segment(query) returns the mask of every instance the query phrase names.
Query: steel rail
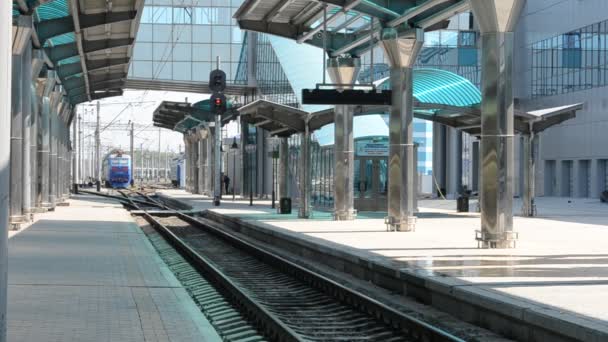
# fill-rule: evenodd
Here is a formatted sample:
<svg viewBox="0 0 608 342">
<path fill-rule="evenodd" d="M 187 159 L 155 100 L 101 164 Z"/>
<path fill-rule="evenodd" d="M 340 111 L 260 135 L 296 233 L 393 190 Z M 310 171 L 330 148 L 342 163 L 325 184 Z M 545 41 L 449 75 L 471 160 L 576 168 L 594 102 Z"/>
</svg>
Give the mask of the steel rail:
<svg viewBox="0 0 608 342">
<path fill-rule="evenodd" d="M 302 337 L 278 319 L 270 312 L 259 304 L 243 291 L 231 280 L 227 277 L 205 257 L 201 255 L 189 246 L 189 245 L 151 215 L 147 211 L 140 208 L 144 213 L 143 216 L 152 226 L 161 235 L 186 259 L 200 272 L 204 274 L 207 278 L 215 283 L 226 291 L 226 295 L 238 306 L 242 309 L 246 316 L 251 317 L 261 331 L 267 337 L 275 341 L 304 341 Z M 176 215 L 182 214 L 166 206 L 163 206 L 169 210 L 173 210 Z M 150 197 L 144 194 L 144 198 L 151 199 Z"/>
<path fill-rule="evenodd" d="M 201 228 L 224 240 L 238 249 L 244 251 L 287 274 L 292 276 L 352 307 L 356 308 L 377 318 L 391 326 L 396 327 L 402 331 L 408 336 L 420 341 L 453 341 L 464 342 L 464 340 L 417 318 L 394 309 L 364 294 L 360 293 L 322 275 L 292 262 L 274 253 L 262 249 L 218 227 L 219 223 L 203 218 L 196 218 L 178 211 L 162 203 L 166 210 L 171 211 L 180 219 L 196 227 Z M 148 196 L 144 196 L 150 201 L 158 202 Z"/>
</svg>

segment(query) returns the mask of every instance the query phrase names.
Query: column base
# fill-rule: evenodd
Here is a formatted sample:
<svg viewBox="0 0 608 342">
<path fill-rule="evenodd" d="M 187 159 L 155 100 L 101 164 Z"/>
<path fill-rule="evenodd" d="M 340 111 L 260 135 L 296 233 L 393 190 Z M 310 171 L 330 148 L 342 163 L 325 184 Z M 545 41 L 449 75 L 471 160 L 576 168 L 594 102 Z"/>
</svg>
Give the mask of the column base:
<svg viewBox="0 0 608 342">
<path fill-rule="evenodd" d="M 32 209 L 32 213 L 37 214 L 41 213 L 45 213 L 49 210 L 47 208 L 40 206 L 41 207 L 37 207 Z"/>
<path fill-rule="evenodd" d="M 387 230 L 388 231 L 410 232 L 414 232 L 417 219 L 418 218 L 414 216 L 404 217 L 403 218 L 397 217 L 387 216 L 384 220 Z"/>
<path fill-rule="evenodd" d="M 67 201 L 62 201 L 57 203 L 56 202 L 56 206 L 65 207 L 70 206 L 70 203 Z"/>
<path fill-rule="evenodd" d="M 490 234 L 480 230 L 476 230 L 476 239 L 478 243 L 478 248 L 482 248 L 487 249 L 491 248 L 496 249 L 509 249 L 516 248 L 516 243 L 518 239 L 518 232 L 505 232 L 501 234 Z"/>
<path fill-rule="evenodd" d="M 354 210 L 340 211 L 334 211 L 333 214 L 333 219 L 336 221 L 344 221 L 355 220 L 357 216 L 357 210 L 353 209 Z"/>
<path fill-rule="evenodd" d="M 10 216 L 9 219 L 9 225 L 10 225 L 9 229 L 12 230 L 19 230 L 22 224 L 26 223 L 27 221 L 25 216 L 21 215 L 16 215 L 14 216 Z"/>
<path fill-rule="evenodd" d="M 302 218 L 307 219 L 311 218 L 312 215 L 310 210 L 306 210 L 303 208 L 299 208 L 298 213 L 298 218 Z"/>
<path fill-rule="evenodd" d="M 525 205 L 527 204 L 522 205 L 522 216 L 525 217 L 533 217 L 537 216 L 537 208 L 535 204 L 533 203 L 530 205 Z"/>
</svg>

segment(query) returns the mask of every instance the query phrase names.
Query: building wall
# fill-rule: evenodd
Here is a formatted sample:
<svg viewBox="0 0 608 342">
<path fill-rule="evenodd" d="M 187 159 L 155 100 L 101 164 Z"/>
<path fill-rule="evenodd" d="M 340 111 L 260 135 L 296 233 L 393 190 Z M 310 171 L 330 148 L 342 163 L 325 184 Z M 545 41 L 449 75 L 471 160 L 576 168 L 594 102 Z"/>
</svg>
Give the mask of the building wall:
<svg viewBox="0 0 608 342">
<path fill-rule="evenodd" d="M 524 9 L 516 32 L 515 69 L 515 97 L 520 99 L 524 108 L 530 110 L 584 102 L 584 109 L 578 112 L 576 118 L 549 129 L 540 135 L 537 174 L 537 195 L 551 195 L 577 197 L 597 197 L 606 187 L 605 161 L 608 157 L 608 133 L 608 97 L 606 93 L 608 33 L 608 2 L 603 0 L 541 0 L 528 1 Z"/>
</svg>

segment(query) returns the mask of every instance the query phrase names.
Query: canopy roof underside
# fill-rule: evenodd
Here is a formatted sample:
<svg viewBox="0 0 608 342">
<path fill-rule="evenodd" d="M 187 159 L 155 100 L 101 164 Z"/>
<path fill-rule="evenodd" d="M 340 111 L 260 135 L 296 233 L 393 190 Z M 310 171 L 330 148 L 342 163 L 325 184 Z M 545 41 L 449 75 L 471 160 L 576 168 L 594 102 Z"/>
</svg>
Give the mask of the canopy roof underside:
<svg viewBox="0 0 608 342">
<path fill-rule="evenodd" d="M 71 104 L 74 104 L 107 97 L 121 95 L 124 87 L 134 43 L 144 2 L 143 0 L 68 0 L 34 1 L 16 0 L 14 4 L 13 16 L 14 20 L 21 16 L 32 16 L 35 29 L 33 33 L 34 47 L 42 50 L 48 68 L 55 70 Z"/>
<path fill-rule="evenodd" d="M 377 0 L 246 0 L 234 15 L 241 29 L 267 33 L 322 47 L 323 43 L 323 32 L 326 27 L 327 52 L 332 57 L 348 54 L 352 56 L 360 56 L 379 41 L 381 28 L 391 27 L 396 29 L 401 37 L 413 36 L 413 28 L 419 28 L 429 31 L 446 27 L 449 19 L 456 14 L 470 10 L 468 0 L 405 0 L 399 1 Z"/>
</svg>

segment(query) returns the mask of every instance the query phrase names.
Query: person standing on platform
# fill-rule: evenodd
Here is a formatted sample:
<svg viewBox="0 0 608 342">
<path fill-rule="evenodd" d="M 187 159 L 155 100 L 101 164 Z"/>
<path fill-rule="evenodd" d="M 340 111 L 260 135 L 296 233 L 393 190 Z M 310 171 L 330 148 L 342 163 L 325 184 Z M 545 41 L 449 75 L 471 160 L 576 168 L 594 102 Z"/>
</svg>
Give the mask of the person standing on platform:
<svg viewBox="0 0 608 342">
<path fill-rule="evenodd" d="M 223 180 L 225 187 L 225 194 L 228 194 L 229 189 L 230 179 L 227 175 L 225 175 Z"/>
</svg>

